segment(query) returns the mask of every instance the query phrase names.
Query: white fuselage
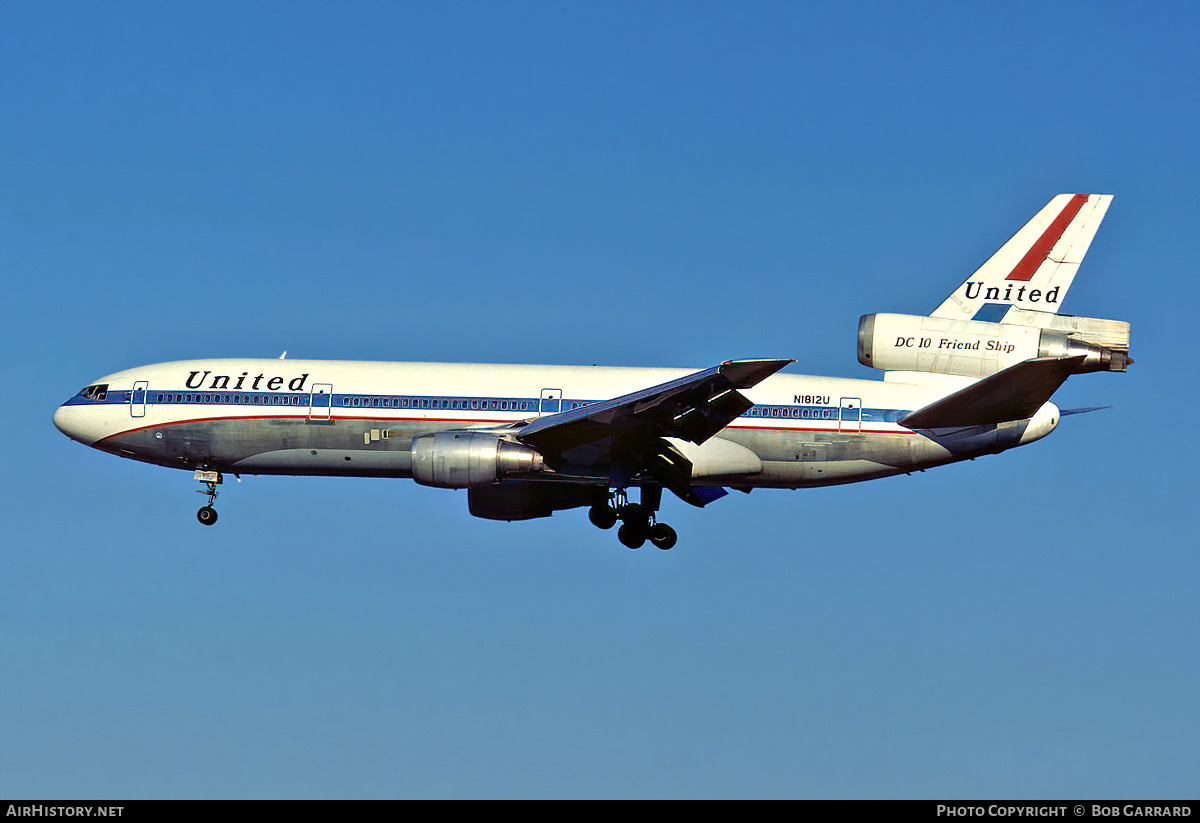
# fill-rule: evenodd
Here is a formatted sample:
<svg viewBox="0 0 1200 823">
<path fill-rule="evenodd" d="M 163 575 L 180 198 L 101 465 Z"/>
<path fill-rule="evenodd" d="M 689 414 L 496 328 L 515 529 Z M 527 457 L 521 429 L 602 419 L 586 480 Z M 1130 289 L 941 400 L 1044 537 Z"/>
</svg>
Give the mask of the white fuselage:
<svg viewBox="0 0 1200 823">
<path fill-rule="evenodd" d="M 170 467 L 253 474 L 411 476 L 412 438 L 437 431 L 515 426 L 543 416 L 614 398 L 688 375 L 695 370 L 672 369 L 301 360 L 221 359 L 154 364 L 107 375 L 62 405 L 53 417 L 57 426 L 76 441 L 126 457 Z M 925 375 L 916 382 L 847 379 L 777 374 L 743 392 L 755 405 L 702 447 L 713 458 L 696 460 L 695 484 L 752 487 L 794 487 L 850 482 L 915 470 L 1010 448 L 1046 435 L 1058 420 L 1051 403 L 1032 420 L 951 430 L 913 431 L 896 422 L 905 415 L 973 381 Z M 585 460 L 536 479 L 609 484 L 608 466 Z M 722 445 L 730 442 L 756 455 L 760 465 L 725 461 L 733 449 Z"/>
</svg>

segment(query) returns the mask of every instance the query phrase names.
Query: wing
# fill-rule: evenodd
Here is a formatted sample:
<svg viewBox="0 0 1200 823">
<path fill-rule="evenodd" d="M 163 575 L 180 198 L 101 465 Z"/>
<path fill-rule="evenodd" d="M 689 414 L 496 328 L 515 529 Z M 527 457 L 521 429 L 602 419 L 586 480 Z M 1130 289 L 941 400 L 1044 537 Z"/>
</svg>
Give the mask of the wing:
<svg viewBox="0 0 1200 823">
<path fill-rule="evenodd" d="M 565 454 L 575 449 L 590 452 L 593 460 L 618 463 L 629 476 L 649 470 L 680 496 L 686 486 L 690 488 L 690 464 L 661 438 L 673 437 L 701 444 L 754 405 L 738 389 L 750 388 L 793 361 L 785 359 L 729 361 L 670 382 L 533 421 L 515 432 L 517 439 L 539 451 L 550 465 L 558 466 L 571 461 Z M 684 483 L 684 470 L 689 482 Z"/>
</svg>

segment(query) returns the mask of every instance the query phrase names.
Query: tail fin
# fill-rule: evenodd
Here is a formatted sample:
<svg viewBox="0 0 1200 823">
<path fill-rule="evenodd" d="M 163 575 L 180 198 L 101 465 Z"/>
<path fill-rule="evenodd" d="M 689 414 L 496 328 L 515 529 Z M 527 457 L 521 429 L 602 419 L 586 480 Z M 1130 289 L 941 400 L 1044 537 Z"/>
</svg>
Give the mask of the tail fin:
<svg viewBox="0 0 1200 823">
<path fill-rule="evenodd" d="M 1050 313 L 1057 312 L 1112 200 L 1112 195 L 1080 194 L 1061 194 L 1056 196 L 969 278 L 952 293 L 930 316 L 958 320 L 1002 321 L 1012 307 Z"/>
</svg>

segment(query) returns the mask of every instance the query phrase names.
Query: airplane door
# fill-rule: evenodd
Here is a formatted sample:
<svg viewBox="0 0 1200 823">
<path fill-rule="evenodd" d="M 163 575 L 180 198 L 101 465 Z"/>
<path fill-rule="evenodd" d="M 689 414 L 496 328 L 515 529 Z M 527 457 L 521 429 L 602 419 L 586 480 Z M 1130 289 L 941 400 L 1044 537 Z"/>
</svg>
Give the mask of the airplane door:
<svg viewBox="0 0 1200 823">
<path fill-rule="evenodd" d="M 141 418 L 145 416 L 146 410 L 146 395 L 148 387 L 148 381 L 138 381 L 134 383 L 131 395 L 130 411 L 131 417 Z"/>
<path fill-rule="evenodd" d="M 849 432 L 861 432 L 862 402 L 860 398 L 844 397 L 840 399 L 839 430 Z"/>
<path fill-rule="evenodd" d="M 313 385 L 310 395 L 310 402 L 308 419 L 326 421 L 331 420 L 333 389 L 331 384 L 318 384 Z"/>
<path fill-rule="evenodd" d="M 561 409 L 562 389 L 544 388 L 540 393 L 539 416 L 545 416 L 559 413 Z"/>
</svg>

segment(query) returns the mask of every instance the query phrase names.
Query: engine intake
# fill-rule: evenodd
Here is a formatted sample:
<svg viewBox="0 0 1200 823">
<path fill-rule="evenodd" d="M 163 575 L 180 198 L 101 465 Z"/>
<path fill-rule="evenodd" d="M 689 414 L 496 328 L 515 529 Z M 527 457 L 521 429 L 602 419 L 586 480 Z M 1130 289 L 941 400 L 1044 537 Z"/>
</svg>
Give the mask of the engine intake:
<svg viewBox="0 0 1200 823">
<path fill-rule="evenodd" d="M 488 432 L 448 431 L 416 436 L 412 442 L 412 477 L 419 484 L 444 488 L 468 488 L 492 484 L 507 476 L 529 474 L 542 471 L 544 467 L 542 454 L 527 446 Z"/>
</svg>

